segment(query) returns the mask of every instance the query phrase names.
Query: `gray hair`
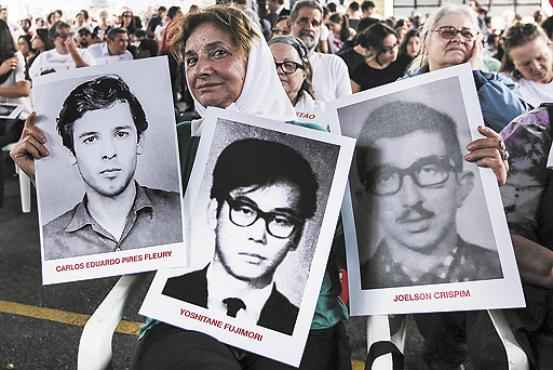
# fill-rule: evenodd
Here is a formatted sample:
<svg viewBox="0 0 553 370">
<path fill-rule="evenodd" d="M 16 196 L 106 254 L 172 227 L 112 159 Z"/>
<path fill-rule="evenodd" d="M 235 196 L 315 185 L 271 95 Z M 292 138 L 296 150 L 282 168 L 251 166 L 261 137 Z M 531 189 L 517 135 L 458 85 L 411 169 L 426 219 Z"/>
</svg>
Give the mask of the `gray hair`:
<svg viewBox="0 0 553 370">
<path fill-rule="evenodd" d="M 477 15 L 471 8 L 465 5 L 448 4 L 443 6 L 430 16 L 424 24 L 421 34 L 422 44 L 422 51 L 413 63 L 413 65 L 417 65 L 421 67 L 426 67 L 428 64 L 428 50 L 426 45 L 431 36 L 432 32 L 443 17 L 450 15 L 460 15 L 465 17 L 471 21 L 473 30 L 479 31 L 479 27 Z"/>
</svg>

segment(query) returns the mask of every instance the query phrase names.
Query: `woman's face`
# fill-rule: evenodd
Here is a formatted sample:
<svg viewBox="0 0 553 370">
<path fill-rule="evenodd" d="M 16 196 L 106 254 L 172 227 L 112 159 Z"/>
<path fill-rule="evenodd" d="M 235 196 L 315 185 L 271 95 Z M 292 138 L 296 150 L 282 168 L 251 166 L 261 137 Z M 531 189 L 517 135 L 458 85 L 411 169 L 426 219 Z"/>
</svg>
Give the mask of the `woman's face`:
<svg viewBox="0 0 553 370">
<path fill-rule="evenodd" d="M 45 46 L 41 39 L 36 34 L 32 39 L 32 48 L 36 50 L 42 50 L 46 47 Z"/>
<path fill-rule="evenodd" d="M 421 41 L 419 37 L 417 36 L 412 36 L 408 41 L 406 47 L 406 51 L 408 56 L 412 58 L 414 58 L 419 54 L 421 45 Z"/>
<path fill-rule="evenodd" d="M 372 52 L 376 54 L 378 59 L 377 62 L 382 66 L 387 66 L 397 60 L 398 52 L 398 47 L 399 45 L 397 37 L 393 34 L 389 34 L 389 35 L 385 37 L 382 43 L 382 50 L 372 50 Z"/>
<path fill-rule="evenodd" d="M 19 38 L 17 44 L 17 48 L 25 57 L 29 52 L 29 45 L 25 39 L 23 38 Z"/>
<path fill-rule="evenodd" d="M 543 37 L 539 37 L 519 47 L 512 48 L 509 53 L 510 56 L 516 69 L 520 72 L 524 79 L 544 83 L 550 83 L 553 79 L 553 53 L 550 45 Z"/>
<path fill-rule="evenodd" d="M 303 65 L 300 57 L 294 47 L 290 45 L 282 43 L 274 43 L 270 47 L 275 62 L 277 66 L 277 72 L 280 80 L 291 102 L 294 104 L 296 100 L 299 91 L 306 77 L 304 69 L 298 67 Z"/>
<path fill-rule="evenodd" d="M 192 33 L 186 42 L 184 56 L 187 80 L 191 93 L 204 107 L 211 106 L 225 108 L 237 100 L 241 93 L 246 74 L 247 58 L 244 51 L 239 47 L 234 45 L 229 35 L 215 26 L 211 23 L 204 23 L 197 27 Z"/>
<path fill-rule="evenodd" d="M 336 23 L 331 21 L 329 22 L 328 23 L 328 27 L 332 33 L 339 34 L 341 31 L 342 27 L 340 23 Z"/>
<path fill-rule="evenodd" d="M 461 14 L 450 14 L 441 18 L 432 30 L 430 35 L 426 41 L 426 48 L 428 51 L 428 60 L 431 70 L 443 68 L 449 66 L 461 64 L 468 61 L 471 58 L 475 43 L 477 32 L 474 28 L 470 18 Z"/>
</svg>

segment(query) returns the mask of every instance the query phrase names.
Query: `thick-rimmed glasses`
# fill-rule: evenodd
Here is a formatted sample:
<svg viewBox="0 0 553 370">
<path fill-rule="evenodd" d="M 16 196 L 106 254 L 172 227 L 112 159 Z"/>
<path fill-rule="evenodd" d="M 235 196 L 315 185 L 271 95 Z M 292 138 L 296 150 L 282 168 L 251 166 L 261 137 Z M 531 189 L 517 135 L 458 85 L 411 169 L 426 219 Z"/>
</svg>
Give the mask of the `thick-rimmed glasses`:
<svg viewBox="0 0 553 370">
<path fill-rule="evenodd" d="M 435 187 L 444 184 L 449 178 L 451 171 L 457 168 L 449 157 L 433 156 L 428 156 L 418 160 L 406 169 L 402 169 L 392 166 L 379 166 L 366 173 L 362 182 L 368 192 L 382 196 L 396 194 L 402 188 L 404 176 L 409 176 L 419 188 Z"/>
<path fill-rule="evenodd" d="M 304 69 L 304 67 L 302 64 L 291 61 L 287 61 L 283 62 L 275 62 L 276 67 L 278 72 L 279 68 L 283 73 L 288 75 L 291 74 L 295 73 L 298 69 Z"/>
<path fill-rule="evenodd" d="M 437 32 L 443 40 L 451 40 L 455 38 L 459 33 L 463 39 L 469 42 L 473 41 L 478 33 L 469 28 L 464 27 L 459 29 L 453 26 L 443 26 L 433 30 L 433 32 Z"/>
<path fill-rule="evenodd" d="M 226 200 L 229 205 L 229 218 L 232 223 L 241 227 L 248 227 L 254 224 L 260 218 L 264 219 L 267 232 L 273 237 L 281 239 L 286 239 L 291 237 L 299 226 L 304 222 L 300 217 L 281 212 L 262 212 L 253 201 L 232 198 L 229 195 Z"/>
</svg>

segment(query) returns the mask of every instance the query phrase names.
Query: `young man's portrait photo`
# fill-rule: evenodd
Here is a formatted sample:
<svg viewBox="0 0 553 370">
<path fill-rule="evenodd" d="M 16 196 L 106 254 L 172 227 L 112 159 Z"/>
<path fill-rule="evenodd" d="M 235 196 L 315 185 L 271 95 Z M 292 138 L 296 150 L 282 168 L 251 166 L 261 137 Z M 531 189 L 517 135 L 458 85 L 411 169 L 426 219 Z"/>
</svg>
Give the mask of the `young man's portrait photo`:
<svg viewBox="0 0 553 370">
<path fill-rule="evenodd" d="M 112 73 L 52 82 L 59 87 L 59 105 L 41 103 L 48 106 L 42 121 L 48 136 L 48 143 L 52 156 L 38 164 L 38 179 L 39 201 L 42 230 L 43 256 L 46 261 L 182 243 L 183 237 L 178 161 L 176 153 L 175 137 L 170 134 L 175 124 L 151 114 L 153 101 L 144 98 L 145 91 L 139 87 L 132 88 L 120 74 Z"/>
<path fill-rule="evenodd" d="M 202 131 L 185 198 L 188 267 L 159 271 L 155 276 L 139 313 L 170 325 L 207 334 L 224 343 L 294 366 L 300 363 L 321 289 L 328 289 L 329 277 L 325 272 L 335 240 L 335 232 L 354 148 L 354 140 L 326 132 L 230 111 L 210 108 L 202 124 Z"/>
</svg>

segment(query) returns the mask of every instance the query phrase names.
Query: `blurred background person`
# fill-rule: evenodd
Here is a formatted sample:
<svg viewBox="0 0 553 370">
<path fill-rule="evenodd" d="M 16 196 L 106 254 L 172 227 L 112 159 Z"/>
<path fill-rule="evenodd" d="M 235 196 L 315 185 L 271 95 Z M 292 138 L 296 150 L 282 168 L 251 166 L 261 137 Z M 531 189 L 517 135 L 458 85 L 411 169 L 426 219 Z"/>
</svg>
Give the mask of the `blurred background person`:
<svg viewBox="0 0 553 370">
<path fill-rule="evenodd" d="M 505 31 L 503 44 L 505 51 L 501 71 L 510 75 L 518 84 L 518 91 L 525 100 L 535 107 L 545 102 L 553 102 L 553 53 L 551 42 L 543 30 L 537 25 L 533 23 L 520 23 L 510 27 Z"/>
<path fill-rule="evenodd" d="M 308 56 L 308 50 L 300 39 L 292 36 L 279 36 L 272 38 L 269 42 L 269 46 L 275 62 L 277 73 L 287 95 L 295 109 L 298 116 L 298 121 L 302 122 L 302 118 L 314 113 L 320 115 L 323 109 L 323 103 L 315 100 L 312 85 L 312 71 Z"/>
<path fill-rule="evenodd" d="M 363 91 L 375 87 L 397 80 L 402 74 L 400 67 L 396 62 L 398 56 L 399 42 L 396 32 L 390 27 L 382 23 L 377 23 L 367 28 L 367 47 L 368 53 L 365 58 L 365 62 L 361 64 L 356 68 L 351 76 L 351 84 L 353 93 Z"/>
<path fill-rule="evenodd" d="M 419 54 L 421 50 L 421 40 L 419 31 L 416 29 L 411 29 L 405 34 L 402 42 L 399 47 L 399 51 L 397 61 L 399 68 L 401 71 L 401 75 L 405 74 L 412 62 Z"/>
<path fill-rule="evenodd" d="M 348 17 L 345 15 L 338 13 L 332 13 L 328 19 L 327 26 L 330 32 L 329 34 L 328 41 L 329 49 L 330 53 L 336 54 L 340 50 L 342 49 L 347 41 L 351 41 L 355 35 L 355 30 L 350 27 Z"/>
</svg>

